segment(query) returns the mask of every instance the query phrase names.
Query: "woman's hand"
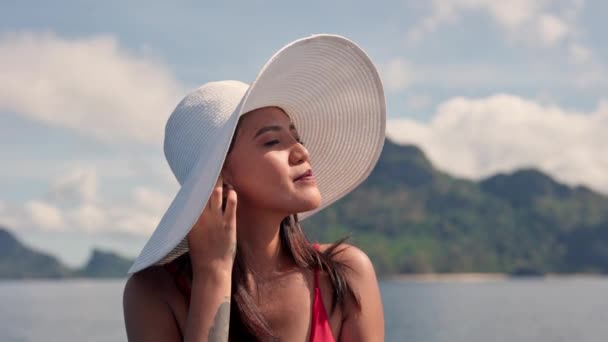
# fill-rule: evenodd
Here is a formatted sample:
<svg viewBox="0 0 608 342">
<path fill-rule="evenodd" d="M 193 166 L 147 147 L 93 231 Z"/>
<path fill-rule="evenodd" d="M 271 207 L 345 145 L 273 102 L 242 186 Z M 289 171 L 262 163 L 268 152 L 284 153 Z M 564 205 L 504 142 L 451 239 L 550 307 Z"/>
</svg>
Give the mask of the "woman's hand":
<svg viewBox="0 0 608 342">
<path fill-rule="evenodd" d="M 207 204 L 187 237 L 189 245 L 193 274 L 190 303 L 185 330 L 183 332 L 183 341 L 211 341 L 224 342 L 228 341 L 230 315 L 231 275 L 236 249 L 236 214 L 237 194 L 229 185 L 224 190 L 221 177 L 219 177 Z M 172 311 L 158 292 L 157 278 L 146 278 L 147 271 L 134 275 L 126 282 L 124 298 L 124 311 L 127 333 L 129 341 L 176 341 L 180 339 L 180 327 L 176 325 Z M 222 197 L 226 197 L 226 208 L 222 210 Z"/>
<path fill-rule="evenodd" d="M 202 272 L 226 272 L 231 273 L 236 251 L 236 217 L 237 195 L 234 189 L 228 184 L 224 184 L 220 174 L 211 195 L 203 211 L 187 236 L 192 264 L 193 273 Z M 225 210 L 222 209 L 223 200 L 225 200 Z"/>
</svg>

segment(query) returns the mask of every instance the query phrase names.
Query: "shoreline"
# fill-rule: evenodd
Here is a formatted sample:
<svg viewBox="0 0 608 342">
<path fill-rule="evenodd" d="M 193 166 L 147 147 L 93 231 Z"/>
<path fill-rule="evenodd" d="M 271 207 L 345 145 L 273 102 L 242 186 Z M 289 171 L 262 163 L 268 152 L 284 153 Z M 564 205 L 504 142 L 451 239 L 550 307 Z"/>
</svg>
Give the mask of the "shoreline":
<svg viewBox="0 0 608 342">
<path fill-rule="evenodd" d="M 513 275 L 506 273 L 477 273 L 472 272 L 468 273 L 430 273 L 408 274 L 403 274 L 389 275 L 381 278 L 380 280 L 387 281 L 425 282 L 493 282 L 511 280 L 552 280 L 575 279 L 608 279 L 608 275 L 604 274 L 581 273 L 563 274 L 526 275 Z"/>
<path fill-rule="evenodd" d="M 505 273 L 420 273 L 418 274 L 397 274 L 384 277 L 383 280 L 388 281 L 403 281 L 426 282 L 477 282 L 500 281 L 506 280 L 511 277 Z"/>
</svg>

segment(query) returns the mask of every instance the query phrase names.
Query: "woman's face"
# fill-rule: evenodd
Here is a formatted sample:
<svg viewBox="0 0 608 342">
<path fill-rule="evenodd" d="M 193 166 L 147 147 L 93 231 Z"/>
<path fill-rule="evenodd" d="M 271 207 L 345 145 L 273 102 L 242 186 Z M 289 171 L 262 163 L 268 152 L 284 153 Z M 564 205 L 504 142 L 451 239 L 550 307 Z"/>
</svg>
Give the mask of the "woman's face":
<svg viewBox="0 0 608 342">
<path fill-rule="evenodd" d="M 289 117 L 278 107 L 266 107 L 255 110 L 244 115 L 241 120 L 236 135 L 233 147 L 224 164 L 223 171 L 224 182 L 231 184 L 237 193 L 238 199 L 238 208 L 243 209 L 247 208 L 278 212 L 286 215 L 315 209 L 320 205 L 321 196 L 313 175 L 312 180 L 303 180 L 295 181 L 295 179 L 308 171 L 313 171 L 309 161 L 309 153 L 301 143 L 296 129 L 291 122 Z"/>
</svg>

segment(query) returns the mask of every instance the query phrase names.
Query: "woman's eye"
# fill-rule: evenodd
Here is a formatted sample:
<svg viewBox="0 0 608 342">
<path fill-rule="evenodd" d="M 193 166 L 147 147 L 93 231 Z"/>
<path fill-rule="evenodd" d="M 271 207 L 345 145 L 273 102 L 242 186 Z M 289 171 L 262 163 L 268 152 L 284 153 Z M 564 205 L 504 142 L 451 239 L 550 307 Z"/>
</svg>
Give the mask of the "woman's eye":
<svg viewBox="0 0 608 342">
<path fill-rule="evenodd" d="M 274 140 L 264 143 L 264 146 L 272 146 L 280 142 L 279 140 Z M 298 139 L 297 138 L 297 142 L 302 145 L 304 146 L 304 142 L 302 140 Z"/>
<path fill-rule="evenodd" d="M 280 142 L 277 140 L 274 140 L 264 143 L 264 146 L 272 146 Z"/>
</svg>

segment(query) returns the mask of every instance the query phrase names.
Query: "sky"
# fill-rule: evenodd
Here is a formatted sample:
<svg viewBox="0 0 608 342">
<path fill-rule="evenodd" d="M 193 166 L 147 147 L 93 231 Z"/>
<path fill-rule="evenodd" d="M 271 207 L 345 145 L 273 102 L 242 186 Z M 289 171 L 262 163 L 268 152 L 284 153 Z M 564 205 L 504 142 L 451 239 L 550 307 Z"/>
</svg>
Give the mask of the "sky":
<svg viewBox="0 0 608 342">
<path fill-rule="evenodd" d="M 84 265 L 94 246 L 135 258 L 179 189 L 161 151 L 165 121 L 177 103 L 189 91 L 209 81 L 236 79 L 250 83 L 270 55 L 289 42 L 318 32 L 346 36 L 364 49 L 380 70 L 387 101 L 387 136 L 398 143 L 419 145 L 436 167 L 457 177 L 475 180 L 528 167 L 537 168 L 565 185 L 583 185 L 608 196 L 608 66 L 608 45 L 606 41 L 608 2 L 597 0 L 526 0 L 338 1 L 170 1 L 22 1 L 2 1 L 0 16 L 0 180 L 0 225 L 9 228 L 27 245 L 53 254 L 72 267 Z"/>
</svg>

